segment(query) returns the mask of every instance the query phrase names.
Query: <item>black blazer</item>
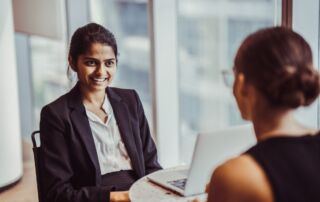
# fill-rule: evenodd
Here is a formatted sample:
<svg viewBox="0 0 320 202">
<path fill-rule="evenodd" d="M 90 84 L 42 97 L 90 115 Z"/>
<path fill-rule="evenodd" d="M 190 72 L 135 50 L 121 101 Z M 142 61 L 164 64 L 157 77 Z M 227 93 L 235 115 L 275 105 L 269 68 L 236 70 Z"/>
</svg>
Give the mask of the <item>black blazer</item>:
<svg viewBox="0 0 320 202">
<path fill-rule="evenodd" d="M 42 159 L 43 167 L 41 171 L 44 183 L 45 201 L 60 202 L 101 202 L 109 201 L 109 195 L 112 187 L 106 187 L 101 185 L 101 174 L 97 155 L 93 138 L 86 113 L 82 101 L 79 85 L 78 83 L 70 92 L 62 96 L 55 101 L 45 106 L 41 112 L 40 129 L 41 137 Z M 157 159 L 157 153 L 155 145 L 151 137 L 148 125 L 141 102 L 137 94 L 134 90 L 121 89 L 108 87 L 106 91 L 115 115 L 122 139 L 125 145 L 132 164 L 133 170 L 139 178 L 144 176 L 149 173 L 161 169 Z"/>
</svg>

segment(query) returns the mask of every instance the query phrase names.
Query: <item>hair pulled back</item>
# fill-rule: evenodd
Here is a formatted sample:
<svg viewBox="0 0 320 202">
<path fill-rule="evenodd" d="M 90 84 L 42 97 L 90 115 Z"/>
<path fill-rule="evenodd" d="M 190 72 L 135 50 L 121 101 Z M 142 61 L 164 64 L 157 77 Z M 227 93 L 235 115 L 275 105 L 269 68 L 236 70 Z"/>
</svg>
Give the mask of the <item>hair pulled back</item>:
<svg viewBox="0 0 320 202">
<path fill-rule="evenodd" d="M 235 58 L 235 71 L 242 72 L 245 76 L 246 80 L 252 84 L 263 94 L 270 104 L 277 107 L 296 108 L 300 106 L 308 106 L 317 98 L 320 88 L 319 73 L 313 68 L 312 57 L 312 52 L 310 47 L 303 37 L 288 28 L 280 27 L 275 27 L 260 30 L 248 36 L 244 41 L 240 47 Z"/>
<path fill-rule="evenodd" d="M 83 54 L 90 50 L 91 45 L 95 43 L 99 43 L 104 44 L 111 46 L 117 59 L 118 55 L 118 52 L 116 40 L 112 32 L 100 25 L 95 23 L 90 23 L 86 25 L 77 29 L 74 33 L 71 39 L 69 51 L 69 56 L 74 62 L 78 60 L 79 55 Z"/>
</svg>

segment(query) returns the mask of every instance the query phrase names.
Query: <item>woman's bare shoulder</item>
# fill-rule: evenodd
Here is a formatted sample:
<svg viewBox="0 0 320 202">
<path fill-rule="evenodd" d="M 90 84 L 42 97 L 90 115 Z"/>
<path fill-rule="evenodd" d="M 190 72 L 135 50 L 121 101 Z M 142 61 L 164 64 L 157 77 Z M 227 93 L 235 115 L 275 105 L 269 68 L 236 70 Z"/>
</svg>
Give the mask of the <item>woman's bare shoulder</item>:
<svg viewBox="0 0 320 202">
<path fill-rule="evenodd" d="M 271 187 L 269 182 L 264 172 L 260 166 L 256 162 L 253 158 L 248 155 L 242 155 L 224 163 L 215 170 L 212 176 L 210 183 L 208 187 L 208 202 L 224 202 L 231 201 L 236 202 L 247 201 L 272 202 L 273 198 Z"/>
</svg>

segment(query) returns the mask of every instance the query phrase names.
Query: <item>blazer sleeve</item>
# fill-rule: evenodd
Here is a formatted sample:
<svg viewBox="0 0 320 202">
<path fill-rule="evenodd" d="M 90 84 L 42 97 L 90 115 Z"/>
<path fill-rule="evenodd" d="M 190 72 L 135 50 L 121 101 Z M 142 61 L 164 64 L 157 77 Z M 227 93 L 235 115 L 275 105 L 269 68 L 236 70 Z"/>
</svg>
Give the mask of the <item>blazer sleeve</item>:
<svg viewBox="0 0 320 202">
<path fill-rule="evenodd" d="M 137 108 L 139 119 L 140 135 L 142 143 L 144 160 L 145 165 L 146 175 L 162 168 L 158 162 L 157 151 L 156 146 L 151 136 L 149 127 L 144 111 L 141 101 L 136 91 L 134 89 L 134 93 L 137 103 L 138 110 Z"/>
<path fill-rule="evenodd" d="M 109 201 L 111 187 L 102 187 L 94 186 L 82 187 L 76 190 L 71 183 L 71 179 L 73 176 L 73 170 L 70 159 L 70 156 L 68 152 L 68 147 L 66 139 L 67 124 L 62 119 L 57 113 L 58 109 L 54 109 L 48 105 L 42 109 L 41 114 L 40 126 L 41 148 L 41 159 L 42 165 L 41 176 L 44 183 L 42 183 L 44 192 L 45 201 L 56 202 L 105 202 Z"/>
</svg>

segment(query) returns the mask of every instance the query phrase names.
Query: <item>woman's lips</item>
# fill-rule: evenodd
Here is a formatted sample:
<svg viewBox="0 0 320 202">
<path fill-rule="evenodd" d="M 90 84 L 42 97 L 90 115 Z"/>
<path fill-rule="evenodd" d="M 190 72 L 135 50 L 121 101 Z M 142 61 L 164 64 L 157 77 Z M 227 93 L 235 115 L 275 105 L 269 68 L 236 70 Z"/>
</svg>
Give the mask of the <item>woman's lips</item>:
<svg viewBox="0 0 320 202">
<path fill-rule="evenodd" d="M 92 80 L 96 82 L 103 82 L 107 80 L 107 77 L 98 78 L 94 77 L 93 78 L 91 77 Z"/>
</svg>

